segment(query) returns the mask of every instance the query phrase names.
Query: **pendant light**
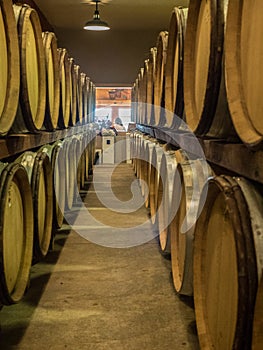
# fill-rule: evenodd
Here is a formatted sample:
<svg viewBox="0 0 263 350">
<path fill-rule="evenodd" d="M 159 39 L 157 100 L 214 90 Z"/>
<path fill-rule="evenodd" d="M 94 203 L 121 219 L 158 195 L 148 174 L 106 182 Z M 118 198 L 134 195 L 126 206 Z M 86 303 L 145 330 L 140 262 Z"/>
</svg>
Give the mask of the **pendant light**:
<svg viewBox="0 0 263 350">
<path fill-rule="evenodd" d="M 110 28 L 108 24 L 106 22 L 102 21 L 101 21 L 98 8 L 98 3 L 101 1 L 99 0 L 94 0 L 95 4 L 96 2 L 96 8 L 93 17 L 93 19 L 87 22 L 84 27 L 85 30 L 98 31 L 102 31 L 109 30 Z"/>
</svg>

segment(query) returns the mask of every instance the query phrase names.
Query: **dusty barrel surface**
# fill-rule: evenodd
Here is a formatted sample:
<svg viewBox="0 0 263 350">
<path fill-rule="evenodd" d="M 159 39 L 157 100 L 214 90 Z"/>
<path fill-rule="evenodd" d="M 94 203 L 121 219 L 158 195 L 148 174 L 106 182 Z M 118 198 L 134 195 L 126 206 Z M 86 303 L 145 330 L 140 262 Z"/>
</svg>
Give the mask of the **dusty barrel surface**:
<svg viewBox="0 0 263 350">
<path fill-rule="evenodd" d="M 68 54 L 66 49 L 59 48 L 58 50 L 59 62 L 59 75 L 60 87 L 59 92 L 60 90 L 59 114 L 58 125 L 61 129 L 69 127 L 70 109 L 70 66 Z"/>
<path fill-rule="evenodd" d="M 228 139 L 237 137 L 236 135 L 229 112 L 225 89 L 224 62 L 224 34 L 228 0 L 220 1 L 210 1 L 200 0 L 198 1 L 190 1 L 187 22 L 184 50 L 184 98 L 186 122 L 192 131 L 200 136 L 208 135 L 212 137 Z"/>
<path fill-rule="evenodd" d="M 0 54 L 0 92 L 0 135 L 5 135 L 11 127 L 15 118 L 18 104 L 20 80 L 20 72 L 19 53 L 18 36 L 14 14 L 11 0 L 3 1 L 0 1 L 0 41 L 1 45 Z"/>
<path fill-rule="evenodd" d="M 59 113 L 60 93 L 59 67 L 59 59 L 57 45 L 57 39 L 54 33 L 49 32 L 42 33 L 44 49 L 45 53 L 46 73 L 46 85 L 47 89 L 46 94 L 46 106 L 44 124 L 45 128 L 50 131 L 56 129 L 58 122 Z"/>
<path fill-rule="evenodd" d="M 46 151 L 41 149 L 37 152 L 28 151 L 21 155 L 15 162 L 19 163 L 23 165 L 27 172 L 32 191 L 33 207 L 34 229 L 33 256 L 36 262 L 47 255 L 50 244 L 52 231 L 53 209 L 53 192 L 52 169 L 49 157 Z"/>
<path fill-rule="evenodd" d="M 40 130 L 43 125 L 45 113 L 46 101 L 46 87 L 45 64 L 45 56 L 42 38 L 42 30 L 37 12 L 33 9 L 26 5 L 13 5 L 13 7 L 16 19 L 19 39 L 20 55 L 20 88 L 19 107 L 12 128 L 12 132 L 24 132 L 28 131 L 33 132 Z"/>
<path fill-rule="evenodd" d="M 167 56 L 168 33 L 167 31 L 163 31 L 159 33 L 156 46 L 157 48 L 156 61 L 156 65 L 154 81 L 154 125 L 161 126 L 165 125 L 165 115 L 164 111 L 165 103 L 165 68 Z"/>
<path fill-rule="evenodd" d="M 177 172 L 174 177 L 171 208 L 173 212 L 173 217 L 169 226 L 171 245 L 171 257 L 173 284 L 177 292 L 184 295 L 193 295 L 193 244 L 194 240 L 195 224 L 198 218 L 200 205 L 205 205 L 201 196 L 208 179 L 212 174 L 210 167 L 205 160 L 199 159 L 194 160 L 185 160 L 177 165 Z"/>
<path fill-rule="evenodd" d="M 239 136 L 245 144 L 252 147 L 262 145 L 263 135 L 263 127 L 262 116 L 263 104 L 261 91 L 263 87 L 263 68 L 262 64 L 263 50 L 263 45 L 262 41 L 263 29 L 262 17 L 263 5 L 262 1 L 239 1 L 229 0 L 225 40 L 225 58 L 227 95 L 229 107 L 233 122 Z"/>
<path fill-rule="evenodd" d="M 30 186 L 26 172 L 22 165 L 14 163 L 10 164 L 6 164 L 0 163 L 0 201 L 1 205 L 0 216 L 0 253 L 1 257 L 0 270 L 1 279 L 0 280 L 0 300 L 1 304 L 8 305 L 19 302 L 23 296 L 28 283 L 29 276 L 32 259 L 33 237 L 33 212 L 32 195 Z"/>
<path fill-rule="evenodd" d="M 184 44 L 184 40 L 186 25 L 188 9 L 186 9 L 175 7 L 170 20 L 168 41 L 167 48 L 167 55 L 165 69 L 165 102 L 166 124 L 169 128 L 174 126 L 174 113 L 181 118 L 183 117 L 184 108 L 183 87 L 183 66 Z"/>
<path fill-rule="evenodd" d="M 204 208 L 196 224 L 194 250 L 194 295 L 197 326 L 201 348 L 228 349 L 251 349 L 251 344 L 253 317 L 258 281 L 260 281 L 262 270 L 262 239 L 263 235 L 262 228 L 262 196 L 252 184 L 241 178 L 232 178 L 228 176 L 220 176 L 209 181 L 207 198 Z"/>
</svg>

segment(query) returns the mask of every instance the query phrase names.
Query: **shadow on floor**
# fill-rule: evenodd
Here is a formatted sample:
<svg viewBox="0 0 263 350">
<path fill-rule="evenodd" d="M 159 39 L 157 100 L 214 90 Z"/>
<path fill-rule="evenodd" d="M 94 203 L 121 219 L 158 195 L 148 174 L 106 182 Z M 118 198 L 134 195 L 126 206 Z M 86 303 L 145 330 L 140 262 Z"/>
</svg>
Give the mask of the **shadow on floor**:
<svg viewBox="0 0 263 350">
<path fill-rule="evenodd" d="M 62 228 L 55 234 L 54 246 L 53 250 L 49 252 L 43 261 L 39 262 L 31 267 L 30 280 L 30 284 L 28 290 L 27 290 L 23 299 L 20 303 L 8 306 L 4 306 L 0 312 L 0 349 L 8 350 L 15 349 L 24 335 L 28 327 L 35 310 L 39 302 L 56 264 L 70 232 L 68 228 L 66 229 Z"/>
</svg>

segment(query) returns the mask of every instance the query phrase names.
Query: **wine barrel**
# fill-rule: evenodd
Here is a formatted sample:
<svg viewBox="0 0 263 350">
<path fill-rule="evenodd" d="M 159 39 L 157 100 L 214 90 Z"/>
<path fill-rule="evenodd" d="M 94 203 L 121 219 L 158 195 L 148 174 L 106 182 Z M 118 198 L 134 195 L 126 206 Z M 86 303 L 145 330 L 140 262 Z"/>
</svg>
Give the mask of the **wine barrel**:
<svg viewBox="0 0 263 350">
<path fill-rule="evenodd" d="M 136 84 L 135 93 L 136 91 L 135 100 L 135 120 L 136 124 L 139 124 L 139 92 L 140 94 L 139 90 L 139 87 L 140 73 L 138 73 L 135 84 Z"/>
<path fill-rule="evenodd" d="M 88 121 L 89 123 L 93 123 L 95 118 L 96 99 L 96 89 L 95 84 L 91 81 L 90 80 L 89 89 L 89 116 Z"/>
<path fill-rule="evenodd" d="M 165 88 L 164 90 L 165 82 L 165 77 L 164 75 L 166 62 L 167 52 L 168 36 L 168 32 L 163 31 L 159 33 L 157 40 L 157 46 L 156 65 L 154 81 L 154 125 L 159 126 L 165 126 L 165 115 L 164 111 L 165 103 L 164 104 L 165 98 Z"/>
<path fill-rule="evenodd" d="M 88 175 L 89 177 L 88 170 L 88 165 L 89 161 L 88 160 L 89 154 L 88 147 L 89 149 L 89 144 L 91 136 L 89 135 L 91 135 L 90 131 L 87 125 L 87 129 L 83 135 L 83 146 L 84 168 L 84 177 L 85 181 L 88 180 Z"/>
<path fill-rule="evenodd" d="M 194 296 L 197 327 L 201 348 L 226 349 L 251 349 L 253 316 L 258 282 L 261 278 L 263 246 L 262 217 L 262 196 L 252 184 L 242 178 L 234 179 L 228 176 L 220 176 L 209 181 L 208 192 L 204 208 L 196 224 L 194 248 Z"/>
<path fill-rule="evenodd" d="M 147 176 L 148 172 L 148 160 L 146 157 L 146 148 L 149 143 L 151 143 L 151 137 L 149 136 L 144 135 L 141 141 L 140 152 L 140 166 L 139 179 L 139 183 L 141 187 L 141 191 L 142 195 L 144 198 L 146 197 L 148 192 L 149 192 L 148 180 Z"/>
<path fill-rule="evenodd" d="M 143 106 L 145 93 L 144 90 L 144 79 L 143 81 L 144 75 L 144 67 L 141 67 L 138 74 L 138 102 L 137 100 L 138 106 L 138 114 L 137 121 L 139 124 L 143 124 L 144 120 L 143 115 Z"/>
<path fill-rule="evenodd" d="M 263 85 L 263 70 L 262 66 L 263 46 L 262 40 L 263 30 L 262 16 L 263 6 L 262 1 L 237 1 L 229 0 L 225 40 L 225 59 L 226 79 L 227 95 L 230 112 L 236 131 L 243 142 L 250 147 L 257 147 L 262 146 L 263 134 L 263 124 L 261 114 L 263 108 L 263 104 L 261 92 Z"/>
<path fill-rule="evenodd" d="M 138 78 L 136 78 L 133 88 L 132 101 L 131 107 L 133 120 L 136 123 L 138 123 L 138 96 L 139 92 L 138 83 Z"/>
<path fill-rule="evenodd" d="M 86 116 L 85 123 L 88 124 L 89 124 L 89 101 L 91 97 L 90 94 L 91 96 L 90 87 L 90 81 L 91 81 L 90 77 L 86 76 L 86 80 L 87 96 L 87 101 L 86 112 Z"/>
<path fill-rule="evenodd" d="M 27 172 L 32 192 L 33 203 L 34 225 L 33 261 L 36 262 L 42 259 L 47 255 L 51 240 L 52 232 L 53 208 L 53 193 L 52 170 L 49 157 L 46 151 L 39 150 L 38 152 L 27 151 L 19 157 L 17 158 L 16 162 L 23 165 Z"/>
<path fill-rule="evenodd" d="M 156 146 L 158 143 L 156 139 L 152 138 L 151 137 L 151 142 L 146 144 L 145 154 L 146 164 L 146 172 L 145 177 L 148 188 L 148 189 L 147 193 L 146 191 L 144 196 L 145 202 L 145 207 L 148 208 L 150 207 L 150 189 L 151 175 L 151 171 L 152 167 L 151 165 L 153 150 Z"/>
<path fill-rule="evenodd" d="M 62 227 L 63 222 L 64 218 L 65 202 L 65 174 L 63 164 L 64 166 L 63 151 L 63 142 L 59 140 L 55 142 L 52 146 L 51 161 L 53 172 L 54 194 L 53 208 L 53 226 L 57 229 Z"/>
<path fill-rule="evenodd" d="M 148 81 L 147 83 L 148 78 L 149 64 L 149 59 L 146 59 L 144 62 L 142 83 L 141 88 L 141 123 L 146 125 L 147 123 L 147 114 L 146 116 L 147 110 L 147 87 Z"/>
<path fill-rule="evenodd" d="M 43 125 L 45 115 L 46 99 L 46 87 L 45 64 L 45 56 L 42 38 L 42 30 L 37 12 L 32 8 L 26 5 L 13 5 L 13 7 L 16 19 L 19 40 L 20 54 L 20 67 L 21 71 L 20 80 L 20 88 L 19 107 L 13 124 L 12 125 L 12 132 L 35 132 L 41 129 Z"/>
<path fill-rule="evenodd" d="M 170 254 L 171 249 L 170 246 L 170 234 L 169 225 L 173 218 L 172 196 L 176 194 L 173 193 L 174 179 L 176 174 L 177 166 L 177 160 L 176 153 L 181 151 L 168 151 L 163 153 L 161 160 L 160 168 L 160 172 L 162 175 L 162 180 L 158 187 L 158 193 L 157 197 L 159 209 L 158 212 L 158 221 L 159 241 L 160 249 L 163 254 L 166 255 Z"/>
<path fill-rule="evenodd" d="M 228 107 L 225 88 L 224 65 L 224 40 L 225 20 L 228 0 L 222 0 L 210 1 L 203 0 L 199 1 L 190 1 L 187 22 L 184 50 L 184 98 L 186 122 L 191 130 L 196 134 L 200 136 L 209 136 L 214 138 L 233 139 L 237 138 L 231 119 Z"/>
<path fill-rule="evenodd" d="M 84 188 L 85 180 L 85 151 L 84 153 L 85 145 L 85 140 L 83 135 L 81 134 L 79 134 L 75 136 L 76 140 L 76 157 L 77 177 L 77 183 L 79 192 L 82 188 Z"/>
<path fill-rule="evenodd" d="M 212 172 L 205 160 L 198 159 L 179 162 L 177 168 L 177 173 L 173 178 L 173 188 L 171 205 L 170 224 L 169 229 L 171 244 L 171 259 L 173 283 L 176 291 L 180 294 L 191 296 L 193 295 L 193 247 L 195 224 L 199 214 L 199 208 L 201 192 L 207 182 L 208 178 L 212 176 Z"/>
<path fill-rule="evenodd" d="M 131 135 L 131 157 L 132 165 L 135 173 L 136 175 L 136 160 L 137 162 L 136 155 L 137 155 L 136 150 L 136 144 L 138 136 L 138 131 L 134 131 Z"/>
<path fill-rule="evenodd" d="M 77 121 L 77 83 L 76 74 L 74 68 L 74 60 L 73 58 L 69 58 L 69 68 L 70 76 L 69 74 L 70 80 L 70 106 L 70 116 L 69 125 L 74 127 Z"/>
<path fill-rule="evenodd" d="M 91 133 L 92 132 L 88 131 L 85 136 L 85 180 L 88 181 L 89 177 L 89 167 L 90 159 L 89 161 L 90 155 L 90 151 L 91 143 L 90 145 L 91 137 Z"/>
<path fill-rule="evenodd" d="M 134 81 L 131 91 L 131 122 L 135 122 L 135 104 L 136 88 L 136 84 Z"/>
<path fill-rule="evenodd" d="M 137 169 L 138 171 L 139 165 L 139 142 L 141 142 L 141 140 L 142 134 L 139 132 L 135 132 L 134 143 L 134 152 L 133 156 L 134 172 L 137 178 L 138 178 Z"/>
<path fill-rule="evenodd" d="M 74 138 L 70 137 L 63 140 L 64 165 L 65 169 L 65 198 L 66 196 L 65 205 L 65 209 L 70 210 L 72 209 L 73 204 L 77 186 L 76 183 L 76 166 L 75 156 L 76 158 L 75 149 L 75 142 L 73 142 L 73 139 Z"/>
<path fill-rule="evenodd" d="M 88 97 L 89 91 L 89 80 L 90 80 L 85 73 L 81 73 L 81 83 L 82 99 L 83 103 L 82 105 L 82 109 L 83 119 L 82 124 L 87 124 L 88 120 L 88 101 L 89 95 Z"/>
<path fill-rule="evenodd" d="M 163 186 L 162 183 L 162 177 L 160 173 L 161 158 L 165 150 L 165 145 L 163 144 L 157 143 L 153 149 L 152 154 L 151 162 L 150 179 L 150 184 L 149 188 L 150 194 L 149 193 L 150 208 L 151 220 L 154 225 L 157 225 L 158 221 L 158 190 L 159 186 Z M 161 202 L 162 198 L 159 198 L 159 202 Z"/>
<path fill-rule="evenodd" d="M 137 146 L 138 138 L 141 137 L 142 134 L 138 131 L 136 129 L 133 133 L 131 149 L 131 153 L 133 168 L 136 176 L 136 170 L 137 154 Z"/>
<path fill-rule="evenodd" d="M 134 165 L 135 149 L 135 138 L 136 132 L 132 132 L 130 136 L 130 147 L 131 161 L 133 169 L 134 169 Z"/>
<path fill-rule="evenodd" d="M 76 78 L 76 89 L 77 107 L 77 122 L 79 126 L 80 124 L 81 126 L 83 117 L 82 98 L 82 92 L 81 75 L 80 66 L 75 64 L 74 67 L 75 74 Z"/>
<path fill-rule="evenodd" d="M 60 90 L 59 88 L 60 94 L 60 100 L 59 104 L 60 108 L 59 112 L 58 127 L 62 129 L 69 127 L 70 111 L 70 66 L 68 54 L 66 49 L 59 48 L 58 50 L 59 62 Z"/>
<path fill-rule="evenodd" d="M 136 177 L 139 178 L 140 172 L 140 158 L 139 160 L 140 155 L 141 141 L 142 143 L 143 134 L 141 132 L 137 132 L 135 136 L 135 143 L 134 160 L 134 165 L 135 165 L 134 169 Z"/>
<path fill-rule="evenodd" d="M 52 223 L 53 228 L 57 229 L 62 227 L 64 217 L 65 199 L 65 180 L 64 161 L 63 156 L 62 141 L 59 140 L 52 144 L 45 145 L 40 148 L 40 151 L 47 153 L 51 164 L 52 172 L 53 204 L 53 219 Z"/>
<path fill-rule="evenodd" d="M 184 40 L 186 25 L 188 9 L 184 9 L 180 7 L 175 7 L 170 20 L 166 62 L 165 69 L 165 106 L 166 126 L 173 127 L 175 122 L 174 114 L 178 117 L 183 118 L 184 109 L 183 86 L 183 66 L 184 44 Z"/>
<path fill-rule="evenodd" d="M 154 80 L 155 76 L 156 64 L 157 48 L 153 46 L 150 50 L 148 65 L 147 74 L 147 85 L 146 90 L 147 88 L 146 97 L 146 104 L 147 102 L 146 109 L 146 124 L 150 125 L 154 125 Z"/>
<path fill-rule="evenodd" d="M 18 41 L 18 36 L 14 14 L 11 0 L 2 1 L 0 3 L 0 41 L 1 45 L 0 54 L 0 92 L 0 135 L 6 135 L 13 123 L 15 118 L 18 105 L 20 78 L 19 50 Z"/>
<path fill-rule="evenodd" d="M 90 134 L 89 143 L 89 149 L 88 147 L 89 153 L 89 159 L 88 157 L 89 163 L 89 174 L 92 174 L 93 172 L 93 168 L 95 159 L 96 147 L 96 132 L 94 131 Z"/>
<path fill-rule="evenodd" d="M 141 147 L 143 140 L 143 134 L 139 133 L 136 139 L 136 162 L 135 173 L 138 179 L 140 178 L 141 172 L 141 158 L 140 160 L 141 152 Z"/>
<path fill-rule="evenodd" d="M 1 257 L 0 261 L 0 303 L 4 305 L 9 305 L 19 302 L 23 296 L 27 286 L 28 282 L 32 259 L 33 235 L 33 213 L 32 194 L 26 171 L 20 164 L 13 163 L 9 164 L 0 163 L 0 201 L 1 205 L 0 216 L 0 253 Z"/>
<path fill-rule="evenodd" d="M 57 127 L 59 114 L 60 90 L 59 69 L 59 61 L 57 43 L 57 39 L 54 33 L 50 32 L 44 32 L 42 34 L 45 53 L 46 71 L 46 88 L 47 86 L 46 95 L 46 106 L 44 124 L 45 129 L 49 131 L 53 131 Z"/>
<path fill-rule="evenodd" d="M 261 279 L 259 284 L 258 289 L 255 307 L 253 326 L 252 350 L 260 350 L 262 349 L 263 341 L 263 276 L 261 272 Z"/>
</svg>

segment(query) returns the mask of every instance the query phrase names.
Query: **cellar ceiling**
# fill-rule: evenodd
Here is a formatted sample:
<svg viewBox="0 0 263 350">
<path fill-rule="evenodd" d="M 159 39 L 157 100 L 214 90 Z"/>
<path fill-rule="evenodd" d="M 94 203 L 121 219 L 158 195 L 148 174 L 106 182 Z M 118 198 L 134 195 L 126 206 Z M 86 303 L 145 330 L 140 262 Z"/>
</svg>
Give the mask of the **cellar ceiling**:
<svg viewBox="0 0 263 350">
<path fill-rule="evenodd" d="M 135 80 L 140 67 L 143 65 L 144 60 L 148 57 L 149 49 L 155 45 L 158 34 L 161 30 L 168 30 L 172 11 L 175 6 L 180 6 L 187 7 L 189 0 L 103 0 L 99 5 L 99 9 L 102 20 L 107 21 L 111 28 L 109 31 L 101 32 L 90 32 L 83 29 L 85 22 L 91 19 L 94 13 L 95 5 L 88 0 L 34 0 L 34 1 L 53 28 L 57 36 L 59 47 L 64 47 L 80 66 L 82 71 L 86 73 L 94 81 L 97 86 L 130 86 Z"/>
</svg>

